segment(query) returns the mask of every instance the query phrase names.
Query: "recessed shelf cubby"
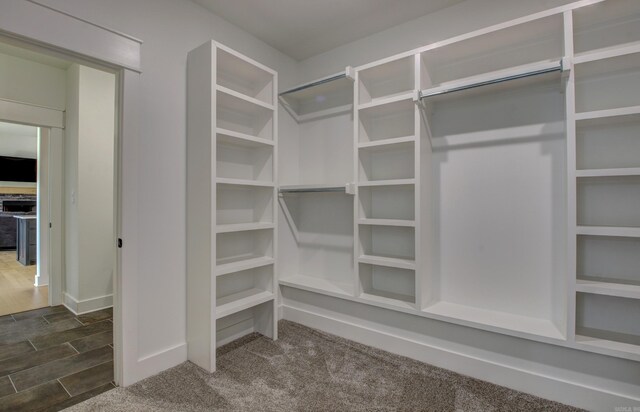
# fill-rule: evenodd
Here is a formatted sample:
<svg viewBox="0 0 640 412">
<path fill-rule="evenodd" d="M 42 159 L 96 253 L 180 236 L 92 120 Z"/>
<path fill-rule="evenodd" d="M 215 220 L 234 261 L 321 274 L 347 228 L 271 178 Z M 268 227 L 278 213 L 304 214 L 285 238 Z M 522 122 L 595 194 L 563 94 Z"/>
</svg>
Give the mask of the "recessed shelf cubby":
<svg viewBox="0 0 640 412">
<path fill-rule="evenodd" d="M 640 315 L 640 300 L 578 292 L 576 306 L 576 333 L 579 337 L 577 341 L 605 346 L 615 346 L 615 342 L 635 346 L 632 350 L 640 354 Z M 593 340 L 600 340 L 600 342 L 593 342 Z"/>
<path fill-rule="evenodd" d="M 359 187 L 360 217 L 367 219 L 390 219 L 415 220 L 415 212 L 414 185 L 398 185 L 396 186 L 383 186 Z"/>
<path fill-rule="evenodd" d="M 640 4 L 635 0 L 616 0 L 614 1 L 606 1 L 579 8 L 573 12 L 574 38 L 574 45 L 576 54 L 605 49 L 640 41 Z"/>
<path fill-rule="evenodd" d="M 577 170 L 595 169 L 634 168 L 640 167 L 640 114 L 634 115 L 618 116 L 578 121 L 576 127 L 576 154 Z"/>
<path fill-rule="evenodd" d="M 360 286 L 362 291 L 361 297 L 365 299 L 373 300 L 378 302 L 410 308 L 415 308 L 415 272 L 411 270 L 360 263 L 359 266 Z"/>
<path fill-rule="evenodd" d="M 577 219 L 578 225 L 585 226 L 640 227 L 640 177 L 634 176 L 627 177 L 600 177 L 579 179 L 577 186 Z"/>
<path fill-rule="evenodd" d="M 273 188 L 263 188 L 240 186 L 224 184 L 218 184 L 216 200 L 216 216 L 218 225 L 253 223 L 264 223 L 273 222 Z"/>
<path fill-rule="evenodd" d="M 261 105 L 256 104 L 219 90 L 217 92 L 216 107 L 217 127 L 225 129 L 255 137 L 266 139 L 273 139 L 273 133 L 274 121 L 273 117 L 274 111 Z"/>
<path fill-rule="evenodd" d="M 248 231 L 225 233 L 221 233 L 217 234 L 216 247 L 216 263 L 218 266 L 250 260 L 263 257 L 273 258 L 273 234 L 271 230 L 257 230 L 255 231 Z"/>
<path fill-rule="evenodd" d="M 577 276 L 578 280 L 640 286 L 640 239 L 636 238 L 622 237 L 578 236 L 577 247 Z"/>
<path fill-rule="evenodd" d="M 414 228 L 404 227 L 364 225 L 360 225 L 359 228 L 360 255 L 407 260 L 415 260 L 415 233 Z"/>
<path fill-rule="evenodd" d="M 415 113 L 415 104 L 410 98 L 387 104 L 368 108 L 359 111 L 359 142 L 368 142 L 379 141 L 386 139 L 405 137 L 415 135 L 415 127 L 414 123 Z"/>
<path fill-rule="evenodd" d="M 256 145 L 252 146 L 240 143 L 241 141 L 237 139 L 229 139 L 221 138 L 222 135 L 218 135 L 216 154 L 216 174 L 218 178 L 226 178 L 262 182 L 273 182 L 273 147 L 266 145 Z"/>
<path fill-rule="evenodd" d="M 640 52 L 616 57 L 579 64 L 575 65 L 575 84 L 576 112 L 580 113 L 600 110 L 615 109 L 640 105 Z"/>
<path fill-rule="evenodd" d="M 404 93 L 411 92 L 414 88 L 414 57 L 411 56 L 395 60 L 363 70 L 359 72 L 359 90 L 358 103 L 362 105 L 386 97 L 396 96 Z"/>
<path fill-rule="evenodd" d="M 415 155 L 413 142 L 409 142 L 402 144 L 392 145 L 359 150 L 359 181 L 374 181 L 385 180 L 408 179 L 414 178 L 415 172 Z"/>
<path fill-rule="evenodd" d="M 218 47 L 216 56 L 217 68 L 217 84 L 268 104 L 273 104 L 274 99 L 273 92 L 273 75 L 255 64 L 240 58 L 226 50 Z"/>
</svg>

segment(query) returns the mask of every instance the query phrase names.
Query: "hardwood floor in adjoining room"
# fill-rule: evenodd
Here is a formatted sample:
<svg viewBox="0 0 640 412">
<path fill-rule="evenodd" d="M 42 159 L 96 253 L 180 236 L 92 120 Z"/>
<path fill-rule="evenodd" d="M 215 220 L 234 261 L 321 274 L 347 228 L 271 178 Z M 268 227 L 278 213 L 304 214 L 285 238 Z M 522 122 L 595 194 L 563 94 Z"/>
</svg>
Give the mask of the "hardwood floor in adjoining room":
<svg viewBox="0 0 640 412">
<path fill-rule="evenodd" d="M 24 266 L 16 260 L 16 252 L 4 250 L 0 252 L 0 316 L 13 313 L 21 312 L 44 307 L 48 305 L 48 286 L 34 287 L 37 265 Z"/>
<path fill-rule="evenodd" d="M 79 316 L 75 316 L 63 306 L 54 306 L 18 313 L 11 315 L 0 316 L 0 412 L 9 411 L 58 411 L 104 392 L 115 387 L 113 380 L 113 332 L 112 309 L 106 309 Z"/>
</svg>

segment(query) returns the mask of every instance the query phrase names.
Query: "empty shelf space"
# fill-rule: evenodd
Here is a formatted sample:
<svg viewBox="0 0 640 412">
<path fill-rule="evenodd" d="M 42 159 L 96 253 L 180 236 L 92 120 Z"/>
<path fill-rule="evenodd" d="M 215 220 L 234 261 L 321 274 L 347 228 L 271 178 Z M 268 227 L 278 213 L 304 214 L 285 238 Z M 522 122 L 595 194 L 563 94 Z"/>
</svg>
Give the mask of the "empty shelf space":
<svg viewBox="0 0 640 412">
<path fill-rule="evenodd" d="M 616 57 L 579 64 L 574 66 L 575 78 L 575 106 L 578 113 L 602 110 L 626 108 L 640 105 L 640 52 Z"/>
<path fill-rule="evenodd" d="M 274 294 L 271 292 L 256 288 L 252 288 L 241 292 L 226 296 L 217 299 L 216 304 L 216 319 L 218 319 L 256 306 L 274 299 Z"/>
<path fill-rule="evenodd" d="M 273 111 L 276 107 L 272 104 L 266 103 L 262 101 L 235 91 L 226 87 L 217 84 L 218 98 L 227 100 L 231 97 L 235 98 L 253 105 L 256 105 L 267 110 Z M 222 97 L 227 96 L 229 97 Z"/>
<path fill-rule="evenodd" d="M 415 220 L 387 219 L 359 219 L 358 222 L 361 225 L 371 225 L 386 226 L 409 227 L 415 227 Z"/>
<path fill-rule="evenodd" d="M 239 135 L 250 136 L 254 138 L 269 140 L 273 140 L 274 130 L 274 107 L 261 103 L 257 103 L 242 96 L 232 91 L 223 89 L 216 92 L 216 127 L 229 130 Z"/>
<path fill-rule="evenodd" d="M 364 263 L 373 265 L 391 267 L 397 268 L 404 269 L 414 270 L 416 266 L 415 264 L 415 260 L 395 258 L 378 256 L 366 255 L 361 255 L 358 260 L 360 263 Z"/>
<path fill-rule="evenodd" d="M 229 130 L 221 128 L 217 128 L 216 131 L 218 143 L 250 147 L 264 147 L 262 146 L 273 147 L 276 143 L 272 140 L 256 137 L 247 134 L 236 132 Z"/>
<path fill-rule="evenodd" d="M 559 61 L 563 55 L 563 22 L 562 15 L 555 15 L 496 30 L 439 47 L 424 51 L 421 55 L 421 88 L 424 89 L 456 82 L 467 82 L 474 78 L 491 77 L 518 67 L 539 64 L 539 62 Z"/>
<path fill-rule="evenodd" d="M 359 190 L 359 203 L 360 217 L 367 219 L 390 219 L 415 220 L 415 187 L 412 185 L 386 185 L 384 186 L 361 186 Z"/>
<path fill-rule="evenodd" d="M 280 284 L 285 286 L 309 291 L 316 292 L 337 296 L 353 296 L 353 284 L 347 282 L 341 283 L 326 279 L 317 277 L 299 275 L 287 277 L 279 279 Z M 347 277 L 351 277 L 350 273 Z"/>
<path fill-rule="evenodd" d="M 229 49 L 224 48 L 218 45 L 216 58 L 217 68 L 217 84 L 227 89 L 230 89 L 249 98 L 257 100 L 266 104 L 273 104 L 273 96 L 274 74 L 271 70 L 252 60 L 237 54 Z"/>
<path fill-rule="evenodd" d="M 408 56 L 403 58 L 372 65 L 366 68 L 360 69 L 358 73 L 359 85 L 358 102 L 361 106 L 388 98 L 405 94 L 408 92 L 413 93 L 414 85 L 414 56 Z"/>
<path fill-rule="evenodd" d="M 603 295 L 620 297 L 636 299 L 640 299 L 640 285 L 635 285 L 612 283 L 584 280 L 577 280 L 576 287 L 576 291 L 586 293 Z"/>
<path fill-rule="evenodd" d="M 482 325 L 498 329 L 502 329 L 529 335 L 533 335 L 556 339 L 564 339 L 564 337 L 558 328 L 551 320 L 524 316 L 484 309 L 450 302 L 441 301 L 427 307 L 423 311 L 432 315 L 435 315 L 443 320 L 455 320 L 459 323 L 468 326 Z"/>
<path fill-rule="evenodd" d="M 271 257 L 265 256 L 259 257 L 254 257 L 242 260 L 239 260 L 227 263 L 218 263 L 215 271 L 217 276 L 219 276 L 231 273 L 260 267 L 273 264 L 275 260 Z"/>
<path fill-rule="evenodd" d="M 223 178 L 217 178 L 216 181 L 217 184 L 232 185 L 243 186 L 266 187 L 274 187 L 274 182 L 264 182 L 260 181 L 243 179 Z"/>
<path fill-rule="evenodd" d="M 602 286 L 613 290 L 619 285 L 620 290 L 631 291 L 640 286 L 640 239 L 632 237 L 592 236 L 579 235 L 577 239 L 577 282 L 582 287 L 593 288 Z"/>
<path fill-rule="evenodd" d="M 413 179 L 415 175 L 415 157 L 414 144 L 410 141 L 409 143 L 399 144 L 389 146 L 379 147 L 375 150 L 359 150 L 359 180 L 362 182 L 391 182 L 408 179 Z"/>
<path fill-rule="evenodd" d="M 596 226 L 578 226 L 576 230 L 578 235 L 600 236 L 619 237 L 640 237 L 640 228 L 634 227 L 618 227 Z"/>
<path fill-rule="evenodd" d="M 596 4 L 578 8 L 573 12 L 574 44 L 575 52 L 579 55 L 619 45 L 640 41 L 640 26 L 637 22 L 640 18 L 640 6 L 636 0 L 617 0 L 600 2 Z"/>
<path fill-rule="evenodd" d="M 246 231 L 259 230 L 272 229 L 274 228 L 274 224 L 270 222 L 256 222 L 254 223 L 226 224 L 216 226 L 216 233 L 226 233 Z"/>
<path fill-rule="evenodd" d="M 399 138 L 416 135 L 415 124 L 414 120 L 416 115 L 416 105 L 410 96 L 406 96 L 402 99 L 394 99 L 386 101 L 385 104 L 372 106 L 358 110 L 358 135 L 359 143 L 365 143 L 384 140 L 388 139 Z"/>
<path fill-rule="evenodd" d="M 362 292 L 360 296 L 362 298 L 409 308 L 415 308 L 415 271 L 413 270 L 388 266 L 382 266 L 361 262 L 359 265 L 359 277 L 361 290 Z"/>
<path fill-rule="evenodd" d="M 577 185 L 577 222 L 579 226 L 640 227 L 640 176 L 627 176 L 586 177 L 578 180 Z"/>
</svg>

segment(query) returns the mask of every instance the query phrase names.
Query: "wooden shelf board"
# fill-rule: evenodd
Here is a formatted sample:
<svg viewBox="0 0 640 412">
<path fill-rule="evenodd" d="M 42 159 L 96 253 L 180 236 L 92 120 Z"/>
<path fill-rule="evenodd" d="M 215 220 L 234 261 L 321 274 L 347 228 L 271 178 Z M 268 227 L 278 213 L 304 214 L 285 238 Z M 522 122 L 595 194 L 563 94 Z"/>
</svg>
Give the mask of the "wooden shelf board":
<svg viewBox="0 0 640 412">
<path fill-rule="evenodd" d="M 600 60 L 636 53 L 640 52 L 640 41 L 636 41 L 618 45 L 606 47 L 599 49 L 592 50 L 575 54 L 574 59 L 574 64 L 580 64 Z"/>
<path fill-rule="evenodd" d="M 576 113 L 575 117 L 576 121 L 580 121 L 598 119 L 614 117 L 640 114 L 640 106 L 631 106 L 629 107 L 617 108 Z"/>
<path fill-rule="evenodd" d="M 297 275 L 279 279 L 279 284 L 289 287 L 326 294 L 333 296 L 346 296 L 353 297 L 353 285 L 346 283 L 340 283 L 317 277 Z"/>
<path fill-rule="evenodd" d="M 216 233 L 226 233 L 235 232 L 256 230 L 273 229 L 275 225 L 271 222 L 257 222 L 253 223 L 228 224 L 220 225 L 216 226 Z"/>
<path fill-rule="evenodd" d="M 242 133 L 236 132 L 231 130 L 220 128 L 216 128 L 216 133 L 219 142 L 226 143 L 236 144 L 244 146 L 274 146 L 275 142 L 272 140 L 257 137 Z M 221 135 L 225 137 L 224 139 L 220 139 Z"/>
<path fill-rule="evenodd" d="M 381 296 L 369 293 L 361 293 L 360 298 L 366 301 L 371 301 L 375 302 L 407 309 L 415 309 L 415 303 L 407 301 L 410 299 L 416 299 L 411 296 L 398 295 L 397 299 L 390 297 Z"/>
<path fill-rule="evenodd" d="M 389 146 L 411 143 L 415 143 L 415 136 L 411 136 L 401 137 L 384 139 L 367 142 L 362 142 L 358 144 L 358 148 L 362 150 L 373 149 L 384 149 Z"/>
<path fill-rule="evenodd" d="M 619 227 L 597 226 L 578 226 L 575 232 L 579 235 L 601 236 L 622 237 L 640 237 L 640 228 L 636 227 Z"/>
<path fill-rule="evenodd" d="M 416 266 L 415 261 L 416 260 L 385 257 L 368 255 L 361 255 L 358 260 L 360 263 L 364 263 L 373 265 L 390 267 L 404 269 L 415 270 Z"/>
<path fill-rule="evenodd" d="M 252 180 L 243 179 L 223 178 L 216 178 L 216 183 L 219 184 L 232 185 L 247 186 L 258 187 L 273 188 L 275 183 L 271 182 L 267 182 Z"/>
<path fill-rule="evenodd" d="M 576 280 L 576 291 L 579 292 L 594 294 L 628 298 L 636 299 L 640 299 L 640 286 L 636 285 L 622 284 L 616 283 L 582 280 Z"/>
<path fill-rule="evenodd" d="M 640 168 L 614 168 L 610 169 L 585 169 L 576 171 L 576 177 L 580 178 L 593 177 L 613 177 L 636 176 L 640 176 Z"/>
<path fill-rule="evenodd" d="M 235 91 L 226 87 L 219 85 L 216 86 L 217 91 L 227 95 L 235 98 L 271 111 L 275 110 L 275 106 L 271 104 L 266 103 L 260 100 L 243 94 Z"/>
<path fill-rule="evenodd" d="M 424 309 L 425 312 L 442 317 L 443 320 L 452 319 L 456 319 L 464 323 L 485 325 L 497 328 L 504 329 L 556 339 L 564 339 L 564 337 L 557 327 L 551 320 L 518 315 L 510 313 L 480 308 L 444 301 L 440 301 Z"/>
<path fill-rule="evenodd" d="M 215 313 L 217 319 L 242 311 L 274 299 L 274 295 L 272 292 L 257 288 L 254 288 L 217 299 Z"/>
<path fill-rule="evenodd" d="M 395 95 L 382 97 L 383 98 L 376 98 L 371 101 L 357 106 L 358 110 L 367 110 L 384 106 L 400 102 L 404 102 L 408 101 L 413 103 L 414 91 L 403 92 Z"/>
<path fill-rule="evenodd" d="M 361 181 L 356 184 L 361 187 L 384 186 L 408 185 L 415 185 L 415 179 L 411 178 L 409 179 L 397 179 L 389 180 L 367 181 Z"/>
<path fill-rule="evenodd" d="M 359 219 L 357 224 L 364 225 L 387 226 L 410 227 L 415 227 L 415 220 L 387 219 Z"/>
<path fill-rule="evenodd" d="M 247 259 L 237 260 L 232 262 L 220 264 L 216 266 L 215 270 L 216 276 L 219 276 L 231 273 L 238 272 L 251 269 L 265 266 L 274 264 L 275 261 L 274 258 L 266 256 L 262 256 L 258 257 L 252 257 Z"/>
<path fill-rule="evenodd" d="M 324 190 L 334 192 L 345 192 L 346 194 L 347 183 L 337 183 L 335 184 L 319 184 L 297 185 L 283 185 L 279 186 L 279 191 L 284 192 L 293 192 L 302 191 L 300 192 L 308 191 L 312 192 L 314 191 L 321 192 Z"/>
</svg>

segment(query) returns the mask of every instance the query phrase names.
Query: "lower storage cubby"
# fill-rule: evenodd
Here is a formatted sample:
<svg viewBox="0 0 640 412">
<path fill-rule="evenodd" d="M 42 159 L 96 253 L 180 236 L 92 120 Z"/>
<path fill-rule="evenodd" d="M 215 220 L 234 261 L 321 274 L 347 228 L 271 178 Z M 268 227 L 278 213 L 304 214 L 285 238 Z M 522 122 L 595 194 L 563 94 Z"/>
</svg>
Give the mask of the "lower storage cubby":
<svg viewBox="0 0 640 412">
<path fill-rule="evenodd" d="M 578 236 L 577 245 L 577 268 L 578 280 L 596 282 L 615 283 L 640 286 L 640 238 L 585 236 Z"/>
<path fill-rule="evenodd" d="M 360 217 L 367 219 L 391 219 L 414 220 L 415 216 L 415 208 L 414 185 L 400 185 L 396 186 L 383 186 L 359 187 Z"/>
<path fill-rule="evenodd" d="M 228 184 L 217 184 L 216 212 L 217 224 L 220 225 L 266 222 L 273 222 L 273 188 L 268 188 L 239 186 Z"/>
<path fill-rule="evenodd" d="M 273 257 L 273 234 L 272 230 L 256 230 L 251 231 L 224 233 L 217 234 L 216 245 L 216 249 L 217 265 L 223 265 L 263 257 Z"/>
<path fill-rule="evenodd" d="M 387 267 L 361 263 L 359 266 L 359 272 L 360 284 L 362 292 L 360 297 L 379 302 L 409 308 L 415 308 L 415 271 L 403 269 Z"/>
<path fill-rule="evenodd" d="M 415 259 L 415 232 L 413 228 L 405 227 L 360 225 L 359 230 L 360 255 L 374 256 L 378 257 L 411 260 Z"/>
<path fill-rule="evenodd" d="M 578 224 L 584 226 L 640 227 L 640 177 L 631 176 L 629 177 L 611 177 L 583 178 L 578 181 L 577 190 L 577 216 Z"/>
<path fill-rule="evenodd" d="M 216 346 L 221 346 L 254 332 L 257 332 L 267 337 L 274 338 L 275 330 L 273 325 L 277 325 L 274 311 L 274 301 L 271 300 L 217 319 L 216 324 Z"/>
<path fill-rule="evenodd" d="M 591 343 L 606 347 L 606 342 L 611 342 L 611 346 L 615 346 L 615 343 L 619 343 L 637 346 L 636 352 L 640 352 L 640 331 L 640 300 L 610 296 L 599 295 L 587 293 L 578 293 L 576 304 L 576 334 L 580 337 L 576 340 L 588 344 L 589 338 L 600 341 Z"/>
<path fill-rule="evenodd" d="M 216 318 L 221 318 L 252 307 L 273 299 L 274 295 L 273 290 L 273 264 L 261 267 L 255 268 L 238 272 L 230 273 L 216 277 Z"/>
</svg>

